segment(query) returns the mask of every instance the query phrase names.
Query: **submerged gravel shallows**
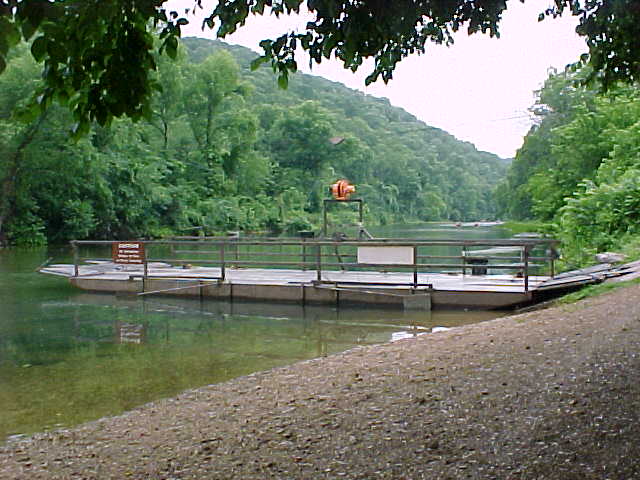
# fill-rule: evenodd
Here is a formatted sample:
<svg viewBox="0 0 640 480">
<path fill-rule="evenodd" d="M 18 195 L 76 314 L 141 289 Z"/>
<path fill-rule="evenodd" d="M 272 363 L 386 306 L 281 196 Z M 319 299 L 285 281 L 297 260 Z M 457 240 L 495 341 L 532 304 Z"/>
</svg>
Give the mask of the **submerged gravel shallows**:
<svg viewBox="0 0 640 480">
<path fill-rule="evenodd" d="M 165 479 L 337 478 L 442 479 L 640 479 L 640 286 L 636 285 L 573 305 L 561 306 L 374 347 L 367 347 L 186 392 L 177 397 L 149 404 L 117 417 L 104 419 L 68 430 L 42 434 L 0 447 L 0 478 Z"/>
</svg>

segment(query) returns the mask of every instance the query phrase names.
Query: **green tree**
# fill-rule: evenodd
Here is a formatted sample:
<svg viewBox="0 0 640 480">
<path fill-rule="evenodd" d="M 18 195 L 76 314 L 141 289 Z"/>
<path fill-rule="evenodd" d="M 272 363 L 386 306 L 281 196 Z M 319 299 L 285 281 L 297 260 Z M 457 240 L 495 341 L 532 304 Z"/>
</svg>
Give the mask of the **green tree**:
<svg viewBox="0 0 640 480">
<path fill-rule="evenodd" d="M 15 231 L 21 229 L 31 230 L 36 238 L 43 226 L 34 218 L 20 227 L 14 225 L 18 212 L 18 190 L 22 175 L 27 161 L 25 152 L 36 136 L 45 120 L 45 116 L 32 121 L 22 121 L 21 116 L 27 108 L 26 100 L 30 97 L 38 85 L 37 74 L 37 68 L 35 62 L 23 50 L 17 52 L 5 74 L 0 77 L 0 245 L 5 244 L 10 240 L 8 231 L 11 227 Z"/>
<path fill-rule="evenodd" d="M 514 160 L 509 167 L 504 180 L 499 186 L 496 194 L 499 199 L 499 211 L 502 216 L 514 219 L 532 219 L 536 217 L 549 221 L 555 214 L 564 196 L 573 192 L 560 192 L 557 188 L 552 192 L 544 187 L 555 184 L 554 175 L 560 174 L 556 157 L 552 151 L 557 129 L 571 122 L 579 112 L 593 111 L 596 94 L 595 90 L 575 85 L 587 76 L 587 72 L 573 72 L 567 71 L 559 73 L 552 71 L 541 90 L 537 92 L 537 101 L 531 110 L 535 117 L 535 123 L 524 139 L 523 145 L 517 152 Z M 534 200 L 534 192 L 539 192 L 538 198 Z M 590 135 L 588 130 L 584 130 L 584 135 Z"/>
<path fill-rule="evenodd" d="M 68 110 L 53 104 L 43 117 L 28 117 L 28 100 L 40 83 L 38 68 L 25 45 L 15 50 L 0 83 L 0 181 L 5 194 L 0 197 L 1 229 L 4 243 L 62 242 L 71 238 L 112 238 L 153 237 L 198 230 L 213 234 L 229 229 L 287 231 L 291 234 L 317 226 L 322 199 L 329 197 L 327 187 L 342 176 L 357 184 L 357 195 L 366 200 L 368 222 L 385 222 L 420 219 L 491 218 L 490 186 L 503 174 L 505 162 L 422 122 L 385 100 L 367 96 L 321 78 L 301 74 L 292 80 L 288 93 L 280 90 L 267 70 L 249 71 L 248 64 L 253 55 L 249 50 L 200 39 L 185 40 L 182 61 L 158 60 L 157 80 L 165 90 L 151 101 L 154 114 L 147 120 L 115 119 L 107 126 L 92 125 L 88 136 L 74 141 L 68 133 L 75 120 Z M 634 144 L 618 130 L 610 132 L 617 146 L 607 160 L 611 171 L 623 167 L 622 159 L 634 152 Z M 352 211 L 335 209 L 335 221 L 353 221 Z"/>
<path fill-rule="evenodd" d="M 637 225 L 640 208 L 639 181 L 640 157 L 640 92 L 637 85 L 617 85 L 606 93 L 602 93 L 576 86 L 573 80 L 586 72 L 555 75 L 549 79 L 540 93 L 540 102 L 535 108 L 542 118 L 541 123 L 528 134 L 523 147 L 518 153 L 503 184 L 502 209 L 524 214 L 522 206 L 527 205 L 529 216 L 541 220 L 555 222 L 558 235 L 563 241 L 563 254 L 565 262 L 572 267 L 592 262 L 594 253 L 610 249 L 624 249 L 627 243 L 637 242 L 640 235 Z"/>
<path fill-rule="evenodd" d="M 337 149 L 329 141 L 334 135 L 335 131 L 330 113 L 316 102 L 307 101 L 298 106 L 285 110 L 269 132 L 267 142 L 271 157 L 277 161 L 277 166 L 275 182 L 279 189 L 293 187 L 309 194 L 309 211 L 319 211 L 323 185 L 328 187 L 330 179 L 325 175 L 331 159 Z"/>
<path fill-rule="evenodd" d="M 135 119 L 151 115 L 151 97 L 156 85 L 150 73 L 155 67 L 153 33 L 159 32 L 161 40 L 158 48 L 176 56 L 181 27 L 189 21 L 177 12 L 167 12 L 163 0 L 1 0 L 0 5 L 0 72 L 5 69 L 9 49 L 21 40 L 33 40 L 32 51 L 35 58 L 44 63 L 44 89 L 38 99 L 45 108 L 54 98 L 68 104 L 77 122 L 76 133 L 89 132 L 91 120 L 106 126 L 114 117 L 125 115 Z M 358 70 L 366 59 L 373 58 L 374 67 L 366 82 L 382 77 L 384 81 L 390 80 L 397 63 L 408 55 L 425 52 L 427 43 L 452 44 L 454 32 L 465 28 L 469 34 L 479 32 L 499 36 L 499 24 L 508 4 L 503 0 L 468 1 L 464 0 L 441 0 L 394 2 L 377 1 L 337 2 L 330 0 L 229 0 L 219 2 L 204 23 L 211 28 L 217 27 L 217 36 L 223 37 L 243 26 L 250 14 L 280 14 L 297 12 L 304 6 L 315 16 L 302 31 L 285 33 L 276 39 L 267 39 L 260 43 L 265 53 L 254 64 L 271 62 L 282 86 L 287 85 L 288 73 L 297 70 L 295 52 L 298 47 L 308 51 L 313 61 L 320 62 L 333 56 L 341 60 L 347 69 Z M 640 51 L 637 47 L 640 30 L 639 13 L 635 0 L 555 0 L 550 8 L 540 13 L 540 18 L 560 15 L 567 10 L 579 18 L 578 33 L 584 37 L 589 48 L 588 63 L 593 69 L 590 78 L 598 78 L 606 88 L 619 80 L 632 82 L 638 79 L 640 64 Z M 195 0 L 193 9 L 201 8 L 202 0 Z"/>
<path fill-rule="evenodd" d="M 156 80 L 161 88 L 161 94 L 153 95 L 151 105 L 152 115 L 148 122 L 160 133 L 164 150 L 167 152 L 169 141 L 169 135 L 171 123 L 178 119 L 184 112 L 184 102 L 185 96 L 184 79 L 184 75 L 183 71 L 185 62 L 185 56 L 184 49 L 180 49 L 179 54 L 174 62 L 170 62 L 163 55 L 157 58 L 157 63 Z"/>
</svg>

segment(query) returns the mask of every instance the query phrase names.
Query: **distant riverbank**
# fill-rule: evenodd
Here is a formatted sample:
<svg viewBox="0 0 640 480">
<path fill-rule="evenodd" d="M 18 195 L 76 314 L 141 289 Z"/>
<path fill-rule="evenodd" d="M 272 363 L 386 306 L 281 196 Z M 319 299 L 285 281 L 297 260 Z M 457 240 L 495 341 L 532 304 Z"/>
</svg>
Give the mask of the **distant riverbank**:
<svg viewBox="0 0 640 480">
<path fill-rule="evenodd" d="M 638 478 L 640 446 L 640 355 L 640 285 L 633 285 L 583 302 L 494 320 L 412 339 L 354 350 L 190 391 L 171 399 L 151 403 L 121 416 L 103 419 L 69 430 L 44 434 L 0 448 L 0 477 L 5 478 L 362 478 L 546 478 L 563 479 Z"/>
</svg>

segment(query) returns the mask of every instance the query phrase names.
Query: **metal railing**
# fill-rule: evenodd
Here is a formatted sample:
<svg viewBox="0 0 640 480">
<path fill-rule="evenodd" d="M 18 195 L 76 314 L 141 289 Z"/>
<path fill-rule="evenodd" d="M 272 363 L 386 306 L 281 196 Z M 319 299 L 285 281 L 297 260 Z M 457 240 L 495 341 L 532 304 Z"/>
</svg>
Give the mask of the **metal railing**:
<svg viewBox="0 0 640 480">
<path fill-rule="evenodd" d="M 323 272 L 376 270 L 389 273 L 398 272 L 412 273 L 412 281 L 407 284 L 415 288 L 419 287 L 418 277 L 419 273 L 443 272 L 481 275 L 506 271 L 523 278 L 525 291 L 529 290 L 529 277 L 533 269 L 539 269 L 543 263 L 548 264 L 549 275 L 554 276 L 554 262 L 557 258 L 557 240 L 540 238 L 530 239 L 463 240 L 455 239 L 422 240 L 389 238 L 360 241 L 335 241 L 319 239 L 263 238 L 252 239 L 235 237 L 220 237 L 212 238 L 192 237 L 197 239 L 141 241 L 133 241 L 144 245 L 144 258 L 139 262 L 143 268 L 143 279 L 149 278 L 149 265 L 152 261 L 173 264 L 191 264 L 218 267 L 221 274 L 215 279 L 225 282 L 228 268 L 287 268 L 306 271 L 315 271 L 316 283 L 335 283 L 323 280 Z M 360 254 L 363 247 L 376 247 L 383 258 L 387 247 L 398 247 L 411 259 L 403 263 L 379 261 L 363 261 Z M 98 258 L 80 255 L 80 247 L 113 246 L 111 241 L 75 240 L 71 242 L 74 255 L 74 275 L 78 276 L 80 263 L 85 260 L 113 261 L 113 258 Z M 433 250 L 448 248 L 450 252 L 440 253 Z M 500 255 L 505 252 L 516 254 Z"/>
</svg>

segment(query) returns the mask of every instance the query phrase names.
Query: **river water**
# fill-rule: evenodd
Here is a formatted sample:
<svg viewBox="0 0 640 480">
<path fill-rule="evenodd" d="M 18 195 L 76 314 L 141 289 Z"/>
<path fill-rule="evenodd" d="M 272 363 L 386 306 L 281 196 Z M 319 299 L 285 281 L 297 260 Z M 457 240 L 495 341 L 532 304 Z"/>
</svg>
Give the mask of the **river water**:
<svg viewBox="0 0 640 480">
<path fill-rule="evenodd" d="M 64 247 L 34 250 L 0 249 L 0 444 L 5 438 L 70 426 L 109 415 L 115 415 L 147 402 L 172 395 L 186 389 L 223 381 L 250 373 L 342 351 L 358 346 L 386 342 L 418 334 L 427 334 L 437 327 L 452 327 L 496 318 L 501 312 L 466 312 L 460 311 L 408 312 L 393 310 L 319 307 L 191 300 L 186 299 L 151 297 L 121 299 L 112 295 L 90 294 L 75 290 L 66 280 L 35 273 L 36 268 L 52 256 L 57 263 L 70 262 L 70 250 Z M 505 238 L 509 233 L 496 226 L 444 226 L 436 224 L 379 228 L 373 233 L 380 236 L 439 238 Z"/>
</svg>

